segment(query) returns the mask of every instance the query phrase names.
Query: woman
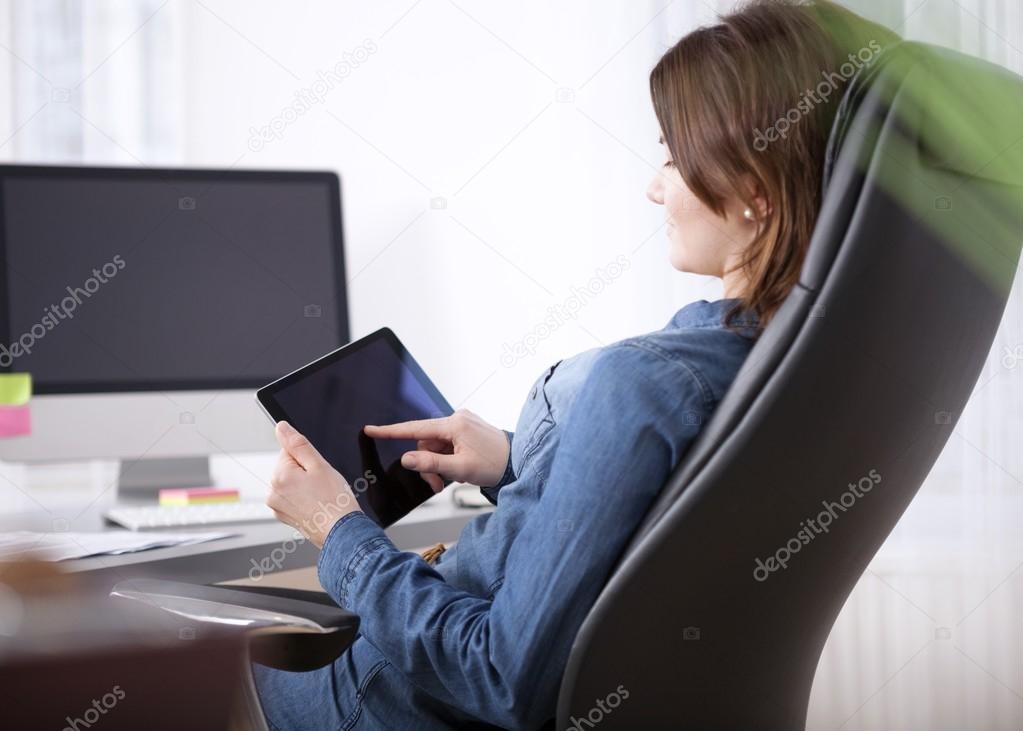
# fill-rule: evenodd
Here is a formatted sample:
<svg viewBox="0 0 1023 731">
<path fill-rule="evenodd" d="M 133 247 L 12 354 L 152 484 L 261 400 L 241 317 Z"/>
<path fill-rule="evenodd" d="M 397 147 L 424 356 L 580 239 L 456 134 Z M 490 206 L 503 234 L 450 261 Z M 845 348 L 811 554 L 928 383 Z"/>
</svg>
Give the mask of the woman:
<svg viewBox="0 0 1023 731">
<path fill-rule="evenodd" d="M 446 419 L 365 428 L 372 438 L 417 438 L 418 449 L 403 456 L 403 465 L 419 471 L 439 489 L 441 477 L 478 484 L 497 509 L 468 523 L 456 544 L 432 566 L 415 554 L 398 551 L 374 522 L 360 512 L 347 482 L 290 425 L 277 425 L 282 451 L 268 503 L 283 521 L 296 527 L 322 549 L 317 571 L 322 585 L 337 602 L 361 616 L 361 637 L 331 666 L 309 673 L 286 673 L 254 666 L 256 682 L 266 717 L 275 728 L 417 728 L 483 727 L 536 728 L 554 716 L 558 687 L 575 634 L 633 531 L 724 395 L 758 335 L 796 284 L 821 200 L 822 167 L 827 136 L 851 66 L 862 66 L 895 36 L 832 4 L 754 1 L 713 26 L 690 33 L 664 55 L 649 77 L 654 107 L 661 129 L 666 162 L 646 191 L 650 200 L 666 209 L 670 264 L 678 270 L 722 277 L 725 299 L 687 304 L 661 329 L 561 360 L 542 373 L 531 390 L 512 435 L 463 410 Z M 328 522 L 317 518 L 325 505 L 344 505 Z"/>
</svg>

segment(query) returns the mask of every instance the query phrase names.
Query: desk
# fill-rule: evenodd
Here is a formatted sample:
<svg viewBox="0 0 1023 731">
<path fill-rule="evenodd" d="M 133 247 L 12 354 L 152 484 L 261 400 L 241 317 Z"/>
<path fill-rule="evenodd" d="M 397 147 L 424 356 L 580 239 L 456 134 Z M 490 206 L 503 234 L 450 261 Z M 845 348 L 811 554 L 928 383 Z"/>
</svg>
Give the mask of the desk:
<svg viewBox="0 0 1023 731">
<path fill-rule="evenodd" d="M 198 583 L 214 583 L 242 579 L 259 581 L 276 573 L 314 566 L 319 550 L 307 541 L 296 541 L 294 528 L 272 521 L 168 530 L 174 532 L 222 530 L 241 534 L 234 537 L 194 545 L 170 547 L 114 556 L 101 556 L 59 563 L 61 569 L 81 576 L 98 591 L 106 591 L 120 580 L 140 577 L 168 579 Z M 88 462 L 40 466 L 0 464 L 0 532 L 23 530 L 46 532 L 65 531 L 85 532 L 118 528 L 104 523 L 102 514 L 116 503 L 117 462 L 97 460 Z M 461 508 L 451 503 L 450 486 L 386 531 L 399 549 L 407 550 L 455 540 L 465 523 L 487 509 Z M 211 471 L 216 484 L 238 488 L 245 500 L 262 499 L 267 489 L 262 476 L 271 474 L 277 453 L 211 458 Z"/>
</svg>

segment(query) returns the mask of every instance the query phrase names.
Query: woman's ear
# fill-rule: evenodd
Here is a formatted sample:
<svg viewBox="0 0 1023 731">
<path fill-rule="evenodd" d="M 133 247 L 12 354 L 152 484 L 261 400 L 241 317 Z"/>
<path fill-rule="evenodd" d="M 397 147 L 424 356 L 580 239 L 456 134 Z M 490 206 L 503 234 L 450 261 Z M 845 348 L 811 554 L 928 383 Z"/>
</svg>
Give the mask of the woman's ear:
<svg viewBox="0 0 1023 731">
<path fill-rule="evenodd" d="M 756 195 L 754 198 L 757 214 L 757 219 L 762 220 L 770 215 L 773 209 L 770 203 L 764 195 Z"/>
<path fill-rule="evenodd" d="M 752 191 L 752 198 L 754 205 L 753 211 L 755 220 L 762 220 L 771 214 L 773 209 L 771 203 L 767 198 L 761 186 L 748 175 L 746 179 L 747 191 Z"/>
</svg>

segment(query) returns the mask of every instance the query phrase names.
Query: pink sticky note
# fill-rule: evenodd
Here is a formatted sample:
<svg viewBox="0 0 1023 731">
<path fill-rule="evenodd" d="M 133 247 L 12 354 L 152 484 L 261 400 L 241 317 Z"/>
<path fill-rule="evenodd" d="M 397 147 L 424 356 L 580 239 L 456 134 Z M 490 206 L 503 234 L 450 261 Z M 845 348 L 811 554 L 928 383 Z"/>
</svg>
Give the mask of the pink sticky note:
<svg viewBox="0 0 1023 731">
<path fill-rule="evenodd" d="M 28 403 L 20 406 L 0 406 L 0 438 L 7 437 L 23 436 L 31 434 L 31 428 L 30 407 Z"/>
</svg>

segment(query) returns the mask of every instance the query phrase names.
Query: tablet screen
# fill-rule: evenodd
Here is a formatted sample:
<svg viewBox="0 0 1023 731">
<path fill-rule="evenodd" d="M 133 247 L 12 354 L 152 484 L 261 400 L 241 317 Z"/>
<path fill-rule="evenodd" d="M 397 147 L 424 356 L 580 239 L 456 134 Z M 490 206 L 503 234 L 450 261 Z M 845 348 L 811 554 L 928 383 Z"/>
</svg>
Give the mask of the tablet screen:
<svg viewBox="0 0 1023 731">
<path fill-rule="evenodd" d="M 256 396 L 274 421 L 286 420 L 307 437 L 313 445 L 349 482 L 363 511 L 380 525 L 389 526 L 435 493 L 417 472 L 405 469 L 400 463 L 401 454 L 417 448 L 415 440 L 371 439 L 362 430 L 367 423 L 381 425 L 404 421 L 442 417 L 453 413 L 450 406 L 393 333 L 385 328 L 325 356 L 260 390 Z"/>
</svg>

